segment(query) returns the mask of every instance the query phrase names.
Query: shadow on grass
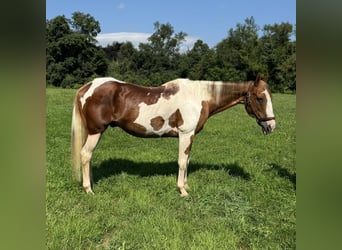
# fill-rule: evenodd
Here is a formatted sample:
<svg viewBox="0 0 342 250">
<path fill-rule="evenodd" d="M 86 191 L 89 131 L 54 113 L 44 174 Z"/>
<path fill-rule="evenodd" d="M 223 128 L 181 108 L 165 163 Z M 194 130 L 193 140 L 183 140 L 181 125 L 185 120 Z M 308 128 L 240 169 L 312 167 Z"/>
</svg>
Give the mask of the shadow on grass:
<svg viewBox="0 0 342 250">
<path fill-rule="evenodd" d="M 271 171 L 275 171 L 278 176 L 284 178 L 284 179 L 288 179 L 293 185 L 293 186 L 296 191 L 296 173 L 291 173 L 285 168 L 277 164 L 273 163 L 269 165 L 272 168 L 265 170 L 269 172 Z"/>
<path fill-rule="evenodd" d="M 108 178 L 108 177 L 122 173 L 122 172 L 133 175 L 137 175 L 143 177 L 148 177 L 158 175 L 173 175 L 177 178 L 178 170 L 178 166 L 177 162 L 167 162 L 163 163 L 151 162 L 136 162 L 125 159 L 111 159 L 103 161 L 99 166 L 95 166 L 92 168 L 93 174 L 93 179 L 95 184 L 102 179 Z M 234 164 L 216 165 L 202 164 L 194 162 L 192 163 L 190 162 L 188 170 L 188 174 L 190 174 L 201 169 L 216 170 L 223 170 L 227 171 L 230 176 L 241 178 L 245 180 L 250 180 L 250 174 L 245 171 L 242 167 L 235 163 Z"/>
</svg>

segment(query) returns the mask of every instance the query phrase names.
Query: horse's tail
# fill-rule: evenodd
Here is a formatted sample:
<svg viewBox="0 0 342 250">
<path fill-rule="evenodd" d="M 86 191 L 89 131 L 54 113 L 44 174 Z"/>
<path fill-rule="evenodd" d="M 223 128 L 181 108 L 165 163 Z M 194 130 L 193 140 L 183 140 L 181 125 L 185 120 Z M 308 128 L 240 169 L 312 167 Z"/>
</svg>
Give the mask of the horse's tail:
<svg viewBox="0 0 342 250">
<path fill-rule="evenodd" d="M 80 182 L 81 180 L 81 150 L 84 144 L 86 136 L 86 131 L 80 112 L 79 102 L 77 101 L 78 95 L 77 93 L 74 100 L 74 101 L 72 117 L 71 140 L 71 147 L 72 165 L 73 175 L 74 179 Z"/>
</svg>

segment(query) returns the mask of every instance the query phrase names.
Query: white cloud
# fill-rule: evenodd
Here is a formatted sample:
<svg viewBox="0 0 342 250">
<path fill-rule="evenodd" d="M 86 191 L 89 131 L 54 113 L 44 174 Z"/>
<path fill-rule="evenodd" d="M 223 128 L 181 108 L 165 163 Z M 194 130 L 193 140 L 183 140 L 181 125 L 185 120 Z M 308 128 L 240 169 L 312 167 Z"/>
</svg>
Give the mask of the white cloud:
<svg viewBox="0 0 342 250">
<path fill-rule="evenodd" d="M 180 49 L 180 50 L 182 53 L 192 49 L 195 43 L 199 38 L 190 36 L 186 36 L 185 41 L 181 44 Z"/>
<path fill-rule="evenodd" d="M 115 33 L 109 33 L 99 34 L 96 38 L 100 46 L 105 47 L 108 45 L 110 45 L 114 42 L 128 42 L 126 41 L 132 42 L 133 45 L 137 48 L 139 45 L 139 43 L 147 43 L 148 41 L 147 39 L 153 34 L 149 33 L 127 32 L 119 32 Z M 194 44 L 199 38 L 188 36 L 187 36 L 185 41 L 181 46 L 180 50 L 181 52 L 185 52 L 193 47 Z"/>
<path fill-rule="evenodd" d="M 143 33 L 123 32 L 119 32 L 117 33 L 109 33 L 99 34 L 96 38 L 100 46 L 104 47 L 113 43 L 114 42 L 125 42 L 130 41 L 136 47 L 138 47 L 139 43 L 145 43 L 147 42 L 147 38 L 151 36 L 151 34 L 147 33 Z"/>
</svg>

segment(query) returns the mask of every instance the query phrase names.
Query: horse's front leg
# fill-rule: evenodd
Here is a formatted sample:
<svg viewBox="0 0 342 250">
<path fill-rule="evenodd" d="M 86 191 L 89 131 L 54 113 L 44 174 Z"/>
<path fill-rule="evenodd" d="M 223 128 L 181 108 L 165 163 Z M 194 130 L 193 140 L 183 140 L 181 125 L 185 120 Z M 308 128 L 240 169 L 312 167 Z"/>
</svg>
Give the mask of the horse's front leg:
<svg viewBox="0 0 342 250">
<path fill-rule="evenodd" d="M 190 153 L 188 156 L 187 163 L 187 167 L 184 174 L 184 188 L 187 190 L 189 190 L 189 187 L 187 179 L 188 174 L 187 173 L 188 168 L 190 159 Z"/>
<path fill-rule="evenodd" d="M 177 184 L 178 188 L 179 188 L 180 194 L 183 197 L 188 196 L 188 194 L 186 190 L 188 188 L 187 181 L 187 169 L 189 161 L 189 157 L 193 140 L 194 138 L 194 133 L 192 132 L 193 133 L 181 134 L 179 136 L 179 149 L 178 162 L 179 168 Z"/>
<path fill-rule="evenodd" d="M 83 189 L 84 189 L 86 193 L 93 193 L 91 186 L 92 177 L 91 174 L 90 162 L 91 160 L 92 154 L 101 136 L 101 132 L 100 134 L 88 135 L 86 142 L 83 147 L 81 151 L 82 166 L 83 180 Z"/>
</svg>

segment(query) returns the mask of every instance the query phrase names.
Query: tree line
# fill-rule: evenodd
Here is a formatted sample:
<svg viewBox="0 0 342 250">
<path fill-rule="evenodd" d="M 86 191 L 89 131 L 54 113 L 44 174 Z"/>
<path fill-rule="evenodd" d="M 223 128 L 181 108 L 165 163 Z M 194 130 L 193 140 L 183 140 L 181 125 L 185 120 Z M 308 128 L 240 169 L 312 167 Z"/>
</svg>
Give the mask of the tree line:
<svg viewBox="0 0 342 250">
<path fill-rule="evenodd" d="M 188 35 L 184 32 L 176 32 L 170 23 L 162 24 L 158 22 L 154 22 L 154 32 L 148 39 L 147 43 L 140 43 L 137 48 L 130 42 L 115 42 L 105 47 L 97 45 L 96 35 L 101 32 L 100 23 L 90 15 L 79 12 L 73 12 L 71 20 L 62 15 L 46 21 L 46 78 L 47 84 L 59 87 L 77 87 L 96 77 L 103 76 L 112 76 L 118 79 L 147 86 L 156 86 L 176 78 L 186 78 L 201 80 L 244 81 L 253 80 L 258 72 L 269 77 L 268 83 L 273 92 L 296 92 L 296 41 L 290 38 L 295 35 L 293 24 L 287 23 L 265 25 L 262 29 L 262 36 L 258 35 L 259 29 L 253 17 L 246 18 L 244 23 L 238 23 L 235 28 L 228 29 L 228 36 L 211 49 L 203 40 L 197 40 L 192 48 L 182 53 L 180 48 Z"/>
</svg>

